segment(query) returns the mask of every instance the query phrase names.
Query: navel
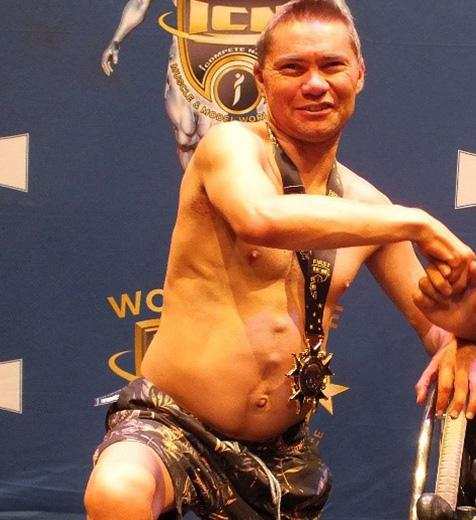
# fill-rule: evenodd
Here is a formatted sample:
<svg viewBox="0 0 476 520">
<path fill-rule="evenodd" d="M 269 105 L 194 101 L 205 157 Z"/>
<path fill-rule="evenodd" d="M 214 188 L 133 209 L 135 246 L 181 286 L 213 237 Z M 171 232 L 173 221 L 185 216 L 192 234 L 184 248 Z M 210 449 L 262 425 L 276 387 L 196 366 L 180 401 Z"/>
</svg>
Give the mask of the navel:
<svg viewBox="0 0 476 520">
<path fill-rule="evenodd" d="M 266 397 L 260 397 L 256 402 L 256 407 L 262 409 L 266 407 L 268 403 L 268 398 Z"/>
</svg>

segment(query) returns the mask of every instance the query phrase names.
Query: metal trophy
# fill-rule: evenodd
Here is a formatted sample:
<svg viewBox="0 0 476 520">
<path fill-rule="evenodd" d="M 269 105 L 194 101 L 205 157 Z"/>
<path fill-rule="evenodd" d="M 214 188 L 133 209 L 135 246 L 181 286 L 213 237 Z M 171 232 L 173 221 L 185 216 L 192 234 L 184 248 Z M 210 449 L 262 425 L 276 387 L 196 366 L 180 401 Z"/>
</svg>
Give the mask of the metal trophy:
<svg viewBox="0 0 476 520">
<path fill-rule="evenodd" d="M 424 492 L 428 471 L 428 464 L 434 427 L 434 418 L 436 395 L 435 386 L 429 393 L 421 425 L 417 448 L 417 453 L 414 470 L 411 502 L 409 516 L 409 520 L 476 520 L 476 424 L 467 421 L 464 413 L 460 413 L 458 418 L 454 419 L 448 416 L 441 420 L 439 455 L 436 483 L 434 492 Z"/>
</svg>

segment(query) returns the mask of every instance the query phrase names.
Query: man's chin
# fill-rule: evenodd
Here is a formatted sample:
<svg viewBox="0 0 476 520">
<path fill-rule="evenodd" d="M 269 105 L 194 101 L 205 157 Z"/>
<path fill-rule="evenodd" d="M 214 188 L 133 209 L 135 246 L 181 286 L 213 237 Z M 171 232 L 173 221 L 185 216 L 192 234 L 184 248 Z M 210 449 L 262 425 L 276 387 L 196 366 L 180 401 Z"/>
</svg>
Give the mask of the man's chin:
<svg viewBox="0 0 476 520">
<path fill-rule="evenodd" d="M 324 119 L 311 121 L 308 117 L 303 120 L 298 118 L 290 119 L 286 121 L 272 118 L 273 125 L 276 129 L 294 140 L 306 143 L 325 143 L 338 140 L 344 127 L 340 118 L 331 116 Z"/>
<path fill-rule="evenodd" d="M 298 140 L 303 142 L 310 143 L 324 143 L 336 141 L 341 135 L 342 127 L 338 126 L 334 126 L 316 127 L 317 126 L 300 128 L 294 133 L 293 137 Z"/>
</svg>

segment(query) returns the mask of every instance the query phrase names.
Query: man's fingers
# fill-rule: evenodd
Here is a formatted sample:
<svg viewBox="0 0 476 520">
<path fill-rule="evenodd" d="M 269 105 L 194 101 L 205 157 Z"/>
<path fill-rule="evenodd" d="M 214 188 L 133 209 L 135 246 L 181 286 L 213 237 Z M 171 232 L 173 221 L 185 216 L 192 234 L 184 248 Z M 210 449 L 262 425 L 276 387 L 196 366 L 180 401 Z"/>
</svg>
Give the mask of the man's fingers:
<svg viewBox="0 0 476 520">
<path fill-rule="evenodd" d="M 441 294 L 448 297 L 452 294 L 452 287 L 446 277 L 451 273 L 451 269 L 446 264 L 442 264 L 441 268 L 437 266 L 433 265 L 429 265 L 426 269 L 426 273 L 429 280 L 434 288 Z M 443 270 L 449 274 L 443 275 L 441 271 L 444 265 L 447 269 Z"/>
<path fill-rule="evenodd" d="M 454 394 L 452 402 L 448 410 L 449 413 L 452 418 L 457 418 L 460 413 L 464 408 L 466 404 L 468 393 L 468 373 L 465 367 L 460 367 L 462 368 L 457 369 L 454 380 Z"/>
<path fill-rule="evenodd" d="M 434 286 L 431 281 L 429 277 L 423 277 L 419 282 L 419 287 L 421 291 L 426 297 L 431 299 L 436 302 L 440 305 L 445 304 L 448 306 L 448 302 L 446 301 L 446 297 L 441 294 Z"/>
<path fill-rule="evenodd" d="M 459 293 L 466 289 L 468 281 L 468 277 L 471 264 L 475 261 L 475 253 L 467 246 L 461 243 L 461 247 L 459 249 L 459 254 L 447 261 L 452 270 L 451 274 L 448 277 L 448 281 L 453 285 L 453 293 Z"/>
<path fill-rule="evenodd" d="M 112 51 L 109 46 L 104 52 L 102 56 L 101 65 L 103 71 L 108 77 L 112 74 L 114 69 L 112 65 L 117 65 L 118 61 L 118 51 Z"/>
<path fill-rule="evenodd" d="M 468 378 L 469 396 L 468 403 L 466 409 L 466 416 L 468 420 L 472 420 L 476 415 L 476 362 L 471 360 L 470 360 L 469 364 L 468 373 Z M 476 346 L 473 344 L 471 347 L 473 350 Z"/>
<path fill-rule="evenodd" d="M 108 76 L 110 75 L 112 71 L 109 61 L 107 59 L 103 59 L 102 63 L 101 63 L 104 73 Z"/>
<path fill-rule="evenodd" d="M 458 261 L 452 261 L 454 262 L 449 261 L 448 263 L 450 264 L 451 268 L 451 272 L 449 276 L 448 277 L 448 281 L 453 285 L 462 275 L 467 268 L 467 264 L 461 259 L 456 260 Z"/>
<path fill-rule="evenodd" d="M 454 379 L 454 375 L 453 368 L 450 364 L 446 363 L 442 360 L 439 371 L 438 376 L 438 388 L 437 392 L 436 413 L 439 416 L 443 415 L 447 408 L 452 394 Z"/>
<path fill-rule="evenodd" d="M 437 305 L 437 303 L 433 300 L 425 295 L 421 292 L 416 292 L 413 296 L 413 301 L 417 307 L 423 310 L 428 311 L 433 310 Z"/>
<path fill-rule="evenodd" d="M 460 271 L 460 275 L 452 282 L 452 286 L 453 294 L 457 295 L 464 291 L 467 287 L 468 284 L 469 266 L 467 265 Z"/>
<path fill-rule="evenodd" d="M 435 266 L 439 271 L 444 278 L 448 278 L 450 276 L 451 272 L 452 271 L 450 266 L 447 264 L 443 262 L 435 262 Z"/>
<path fill-rule="evenodd" d="M 422 374 L 415 386 L 416 398 L 417 404 L 423 404 L 425 400 L 427 395 L 428 389 L 432 381 L 436 380 L 436 375 L 438 370 L 439 356 L 434 356 L 429 364 Z"/>
<path fill-rule="evenodd" d="M 476 369 L 472 368 L 469 374 L 469 398 L 466 410 L 466 416 L 468 420 L 472 420 L 476 415 Z"/>
</svg>

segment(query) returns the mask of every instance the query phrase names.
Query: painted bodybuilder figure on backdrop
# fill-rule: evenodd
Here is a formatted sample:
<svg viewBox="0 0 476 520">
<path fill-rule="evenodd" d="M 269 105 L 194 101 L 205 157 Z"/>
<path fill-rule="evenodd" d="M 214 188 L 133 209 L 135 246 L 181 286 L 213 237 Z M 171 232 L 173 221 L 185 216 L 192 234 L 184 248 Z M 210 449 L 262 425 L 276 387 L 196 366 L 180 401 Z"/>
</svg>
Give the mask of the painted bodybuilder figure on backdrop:
<svg viewBox="0 0 476 520">
<path fill-rule="evenodd" d="M 176 37 L 173 37 L 169 57 L 169 66 L 167 72 L 165 95 L 165 103 L 166 109 L 173 126 L 177 144 L 177 149 L 181 166 L 185 169 L 199 141 L 214 122 L 212 119 L 194 110 L 189 103 L 185 100 L 173 79 L 170 63 L 177 61 L 178 54 Z M 119 62 L 119 47 L 128 34 L 143 21 L 150 6 L 151 0 L 129 0 L 125 5 L 120 22 L 111 41 L 104 51 L 101 60 L 101 68 L 107 76 L 113 74 L 114 68 Z M 173 1 L 176 6 L 176 0 Z"/>
</svg>

